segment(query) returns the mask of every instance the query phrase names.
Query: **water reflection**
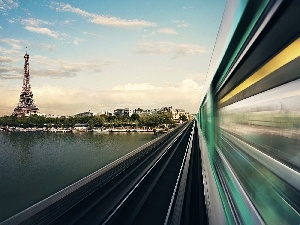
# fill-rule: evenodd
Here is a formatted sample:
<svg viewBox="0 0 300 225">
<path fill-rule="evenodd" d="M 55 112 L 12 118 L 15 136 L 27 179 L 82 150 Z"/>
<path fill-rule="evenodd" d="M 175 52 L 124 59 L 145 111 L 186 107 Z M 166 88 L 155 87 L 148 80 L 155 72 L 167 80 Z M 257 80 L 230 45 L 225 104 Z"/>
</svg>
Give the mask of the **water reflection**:
<svg viewBox="0 0 300 225">
<path fill-rule="evenodd" d="M 72 134 L 74 133 L 36 133 L 14 132 L 12 133 L 0 132 L 0 146 L 5 146 L 0 149 L 1 160 L 0 165 L 0 221 L 31 205 L 70 184 L 89 174 L 140 146 L 152 139 L 153 134 L 141 133 L 110 134 L 96 135 L 92 133 Z"/>
</svg>

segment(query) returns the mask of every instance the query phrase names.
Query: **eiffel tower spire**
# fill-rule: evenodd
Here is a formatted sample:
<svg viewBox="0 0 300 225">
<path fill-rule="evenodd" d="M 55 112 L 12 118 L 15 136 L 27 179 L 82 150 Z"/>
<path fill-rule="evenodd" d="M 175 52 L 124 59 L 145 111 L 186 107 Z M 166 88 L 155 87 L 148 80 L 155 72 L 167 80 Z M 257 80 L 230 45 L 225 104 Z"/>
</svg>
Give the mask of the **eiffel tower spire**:
<svg viewBox="0 0 300 225">
<path fill-rule="evenodd" d="M 36 114 L 38 111 L 39 110 L 34 103 L 33 96 L 31 89 L 30 81 L 29 64 L 29 55 L 27 52 L 27 46 L 26 48 L 26 52 L 24 56 L 25 61 L 24 66 L 24 74 L 22 90 L 20 96 L 19 102 L 12 115 L 19 116 L 25 115 Z"/>
</svg>

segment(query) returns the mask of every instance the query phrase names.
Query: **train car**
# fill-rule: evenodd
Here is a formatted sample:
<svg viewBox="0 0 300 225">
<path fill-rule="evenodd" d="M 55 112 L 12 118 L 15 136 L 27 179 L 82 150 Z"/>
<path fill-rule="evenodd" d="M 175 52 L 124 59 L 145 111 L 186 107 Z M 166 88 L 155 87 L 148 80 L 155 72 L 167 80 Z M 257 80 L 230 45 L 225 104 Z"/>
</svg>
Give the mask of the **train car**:
<svg viewBox="0 0 300 225">
<path fill-rule="evenodd" d="M 198 127 L 202 161 L 206 204 L 209 224 L 300 224 L 300 0 L 232 0 L 227 2 L 207 77 L 203 96 L 201 97 L 199 111 L 196 116 Z"/>
</svg>

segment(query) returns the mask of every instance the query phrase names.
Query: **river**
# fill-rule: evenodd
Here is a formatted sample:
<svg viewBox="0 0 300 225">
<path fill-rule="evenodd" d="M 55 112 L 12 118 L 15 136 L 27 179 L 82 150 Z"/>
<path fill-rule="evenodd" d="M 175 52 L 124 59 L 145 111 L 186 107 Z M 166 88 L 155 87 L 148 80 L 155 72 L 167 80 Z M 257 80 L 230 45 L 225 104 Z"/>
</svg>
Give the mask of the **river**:
<svg viewBox="0 0 300 225">
<path fill-rule="evenodd" d="M 144 144 L 153 139 L 153 133 L 112 133 L 106 134 L 84 133 L 73 133 L 13 132 L 11 133 L 0 131 L 0 222 L 9 217 L 43 199 L 85 176 L 91 173 Z"/>
</svg>

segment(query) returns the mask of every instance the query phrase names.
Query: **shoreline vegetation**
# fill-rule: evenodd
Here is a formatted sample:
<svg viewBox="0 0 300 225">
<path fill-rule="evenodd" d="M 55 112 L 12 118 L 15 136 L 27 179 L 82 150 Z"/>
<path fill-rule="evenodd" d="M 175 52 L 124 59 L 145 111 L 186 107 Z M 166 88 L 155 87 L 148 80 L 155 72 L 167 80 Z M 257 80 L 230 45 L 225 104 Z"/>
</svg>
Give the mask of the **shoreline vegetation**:
<svg viewBox="0 0 300 225">
<path fill-rule="evenodd" d="M 162 114 L 149 115 L 141 117 L 137 114 L 132 114 L 131 117 L 122 117 L 101 115 L 99 116 L 71 117 L 65 117 L 53 118 L 35 115 L 27 117 L 6 116 L 0 117 L 0 130 L 11 132 L 61 132 L 95 132 L 99 133 L 118 132 L 151 132 L 155 134 L 164 133 L 178 125 L 172 118 L 171 114 L 166 113 Z"/>
</svg>

